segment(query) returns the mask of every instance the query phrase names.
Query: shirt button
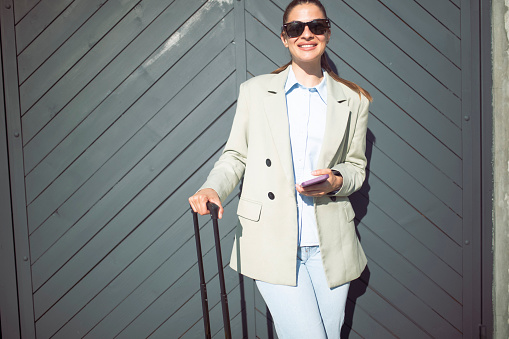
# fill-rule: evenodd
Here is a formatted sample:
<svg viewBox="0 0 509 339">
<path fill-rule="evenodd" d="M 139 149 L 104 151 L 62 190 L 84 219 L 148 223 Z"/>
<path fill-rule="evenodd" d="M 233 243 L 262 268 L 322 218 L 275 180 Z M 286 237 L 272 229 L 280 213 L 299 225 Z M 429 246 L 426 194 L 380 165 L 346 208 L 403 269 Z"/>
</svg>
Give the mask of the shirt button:
<svg viewBox="0 0 509 339">
<path fill-rule="evenodd" d="M 270 200 L 274 200 L 275 199 L 275 195 L 271 192 L 270 193 L 269 191 L 268 196 Z"/>
<path fill-rule="evenodd" d="M 271 160 L 270 159 L 266 159 L 266 165 L 269 167 L 271 167 Z"/>
</svg>

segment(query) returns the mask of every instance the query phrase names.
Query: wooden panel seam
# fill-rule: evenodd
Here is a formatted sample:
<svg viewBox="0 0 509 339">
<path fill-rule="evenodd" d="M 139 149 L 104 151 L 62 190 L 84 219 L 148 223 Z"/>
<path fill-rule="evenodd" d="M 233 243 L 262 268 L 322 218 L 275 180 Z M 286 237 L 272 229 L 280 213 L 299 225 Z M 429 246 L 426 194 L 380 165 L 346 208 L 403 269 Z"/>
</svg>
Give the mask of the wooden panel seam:
<svg viewBox="0 0 509 339">
<path fill-rule="evenodd" d="M 30 261 L 30 253 L 28 239 L 28 230 L 26 208 L 21 126 L 17 70 L 17 64 L 15 50 L 15 34 L 13 5 L 12 0 L 3 0 L 0 6 L 0 23 L 2 50 L 2 67 L 5 76 L 4 80 L 5 102 L 9 159 L 13 223 L 14 227 L 16 252 L 15 254 L 17 270 L 19 307 L 21 336 L 28 339 L 35 339 L 35 327 L 33 315 L 33 306 Z"/>
<path fill-rule="evenodd" d="M 2 275 L 0 279 L 0 337 L 20 339 L 19 316 L 19 305 L 17 297 L 18 292 L 17 290 L 15 253 L 12 214 L 11 191 L 9 179 L 9 167 L 8 148 L 6 128 L 6 114 L 3 87 L 0 93 L 0 107 L 1 111 L 0 134 L 0 217 L 1 222 L 0 225 L 0 271 Z M 0 85 L 5 86 L 3 80 L 3 68 L 0 77 Z M 0 47 L 0 57 L 1 55 L 1 45 Z"/>
</svg>

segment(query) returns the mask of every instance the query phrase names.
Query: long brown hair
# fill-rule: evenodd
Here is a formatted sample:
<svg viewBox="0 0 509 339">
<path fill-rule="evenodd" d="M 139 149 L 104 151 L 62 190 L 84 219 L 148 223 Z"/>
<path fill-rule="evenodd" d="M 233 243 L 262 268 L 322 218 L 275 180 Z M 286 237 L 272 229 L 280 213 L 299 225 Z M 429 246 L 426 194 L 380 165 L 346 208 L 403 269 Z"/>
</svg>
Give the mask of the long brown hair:
<svg viewBox="0 0 509 339">
<path fill-rule="evenodd" d="M 340 77 L 333 71 L 328 62 L 325 52 L 321 57 L 321 67 L 336 81 L 341 83 L 345 85 L 360 95 L 364 95 L 369 101 L 372 101 L 372 96 L 365 90 L 363 88 L 352 82 L 344 79 Z M 327 18 L 326 10 L 322 4 L 319 0 L 294 0 L 289 3 L 284 12 L 283 17 L 283 24 L 287 22 L 290 13 L 296 6 L 304 4 L 312 4 L 318 7 L 322 12 L 325 18 Z M 286 64 L 273 71 L 272 74 L 276 74 L 282 72 L 293 62 L 291 61 Z M 282 29 L 281 35 L 286 35 Z"/>
</svg>

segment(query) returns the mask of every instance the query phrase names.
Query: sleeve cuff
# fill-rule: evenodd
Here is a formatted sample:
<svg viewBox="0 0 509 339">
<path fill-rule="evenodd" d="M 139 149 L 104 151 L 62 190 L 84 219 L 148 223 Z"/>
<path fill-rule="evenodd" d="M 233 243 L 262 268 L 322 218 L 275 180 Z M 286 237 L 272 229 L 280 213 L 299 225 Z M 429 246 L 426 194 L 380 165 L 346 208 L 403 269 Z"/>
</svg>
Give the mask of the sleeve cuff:
<svg viewBox="0 0 509 339">
<path fill-rule="evenodd" d="M 327 194 L 327 195 L 332 196 L 336 195 L 339 191 L 340 191 L 341 187 L 336 190 L 332 191 L 328 193 Z M 334 175 L 338 176 L 342 176 L 340 172 L 337 170 L 331 169 L 333 170 L 331 170 Z"/>
</svg>

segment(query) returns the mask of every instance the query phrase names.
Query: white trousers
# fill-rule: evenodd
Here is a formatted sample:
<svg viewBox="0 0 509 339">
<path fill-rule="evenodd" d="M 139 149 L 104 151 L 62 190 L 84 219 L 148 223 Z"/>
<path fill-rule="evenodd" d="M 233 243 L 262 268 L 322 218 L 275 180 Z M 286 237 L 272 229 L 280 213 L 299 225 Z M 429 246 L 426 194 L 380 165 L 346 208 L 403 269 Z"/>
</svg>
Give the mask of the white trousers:
<svg viewBox="0 0 509 339">
<path fill-rule="evenodd" d="M 276 285 L 261 281 L 256 281 L 257 286 L 271 313 L 279 339 L 322 339 L 339 339 L 341 328 L 343 324 L 349 283 L 330 289 L 327 283 L 322 263 L 319 246 L 299 247 L 297 257 L 297 286 Z"/>
</svg>

